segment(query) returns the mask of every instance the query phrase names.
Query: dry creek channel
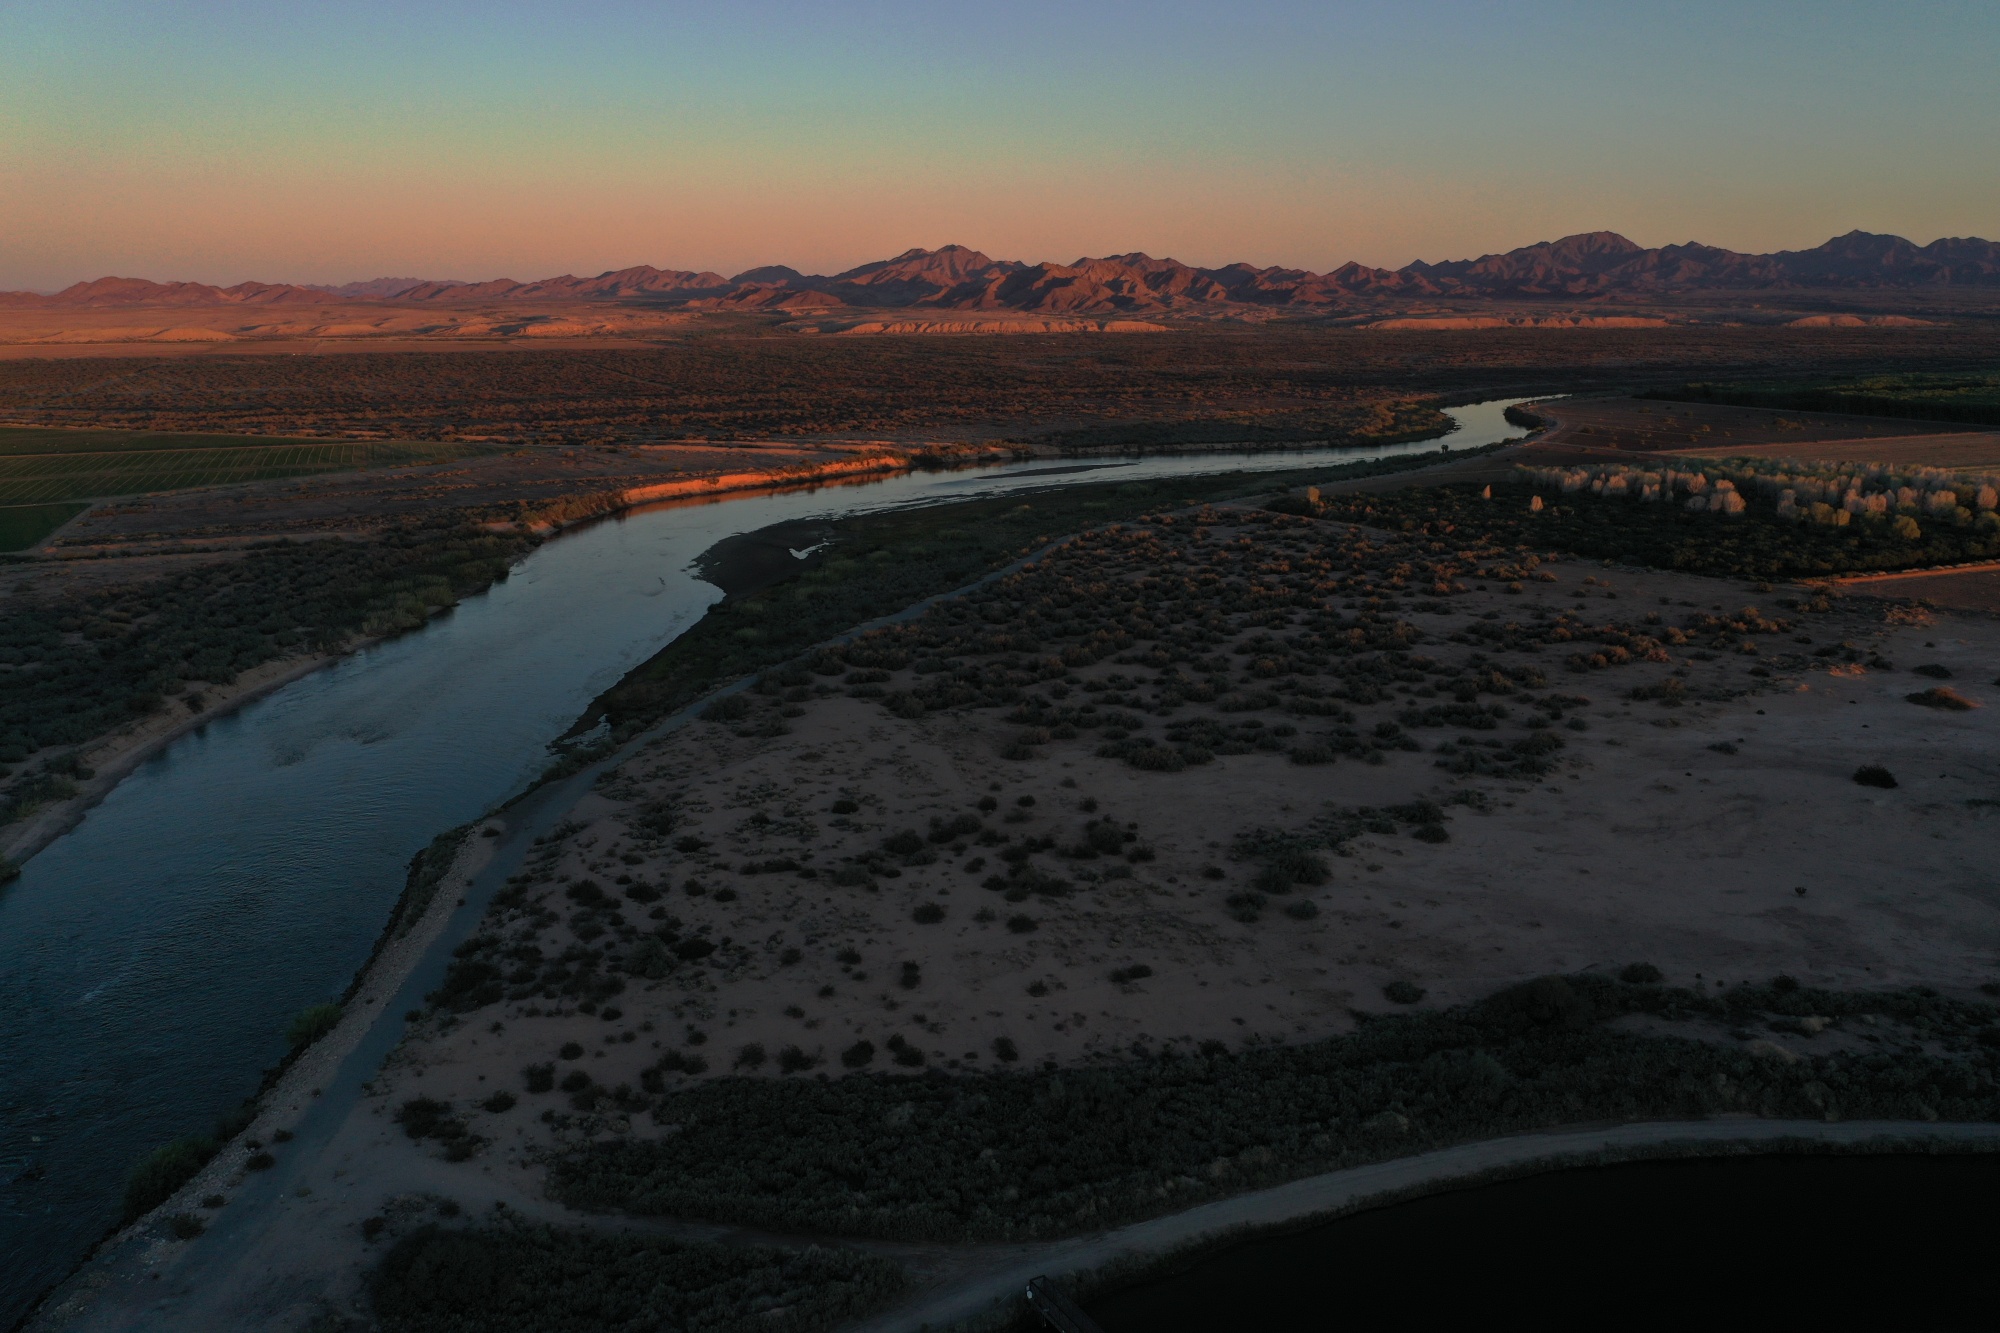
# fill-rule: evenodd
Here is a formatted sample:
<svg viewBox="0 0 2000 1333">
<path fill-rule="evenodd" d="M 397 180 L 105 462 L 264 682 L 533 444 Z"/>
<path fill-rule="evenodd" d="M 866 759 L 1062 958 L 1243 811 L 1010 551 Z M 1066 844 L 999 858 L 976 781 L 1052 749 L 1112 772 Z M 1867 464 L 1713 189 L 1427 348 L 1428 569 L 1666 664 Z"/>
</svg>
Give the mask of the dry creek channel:
<svg viewBox="0 0 2000 1333">
<path fill-rule="evenodd" d="M 522 560 L 507 579 L 417 631 L 357 652 L 178 739 L 136 770 L 69 832 L 35 856 L 0 894 L 0 1328 L 12 1327 L 116 1222 L 126 1176 L 137 1158 L 163 1142 L 205 1129 L 257 1088 L 261 1072 L 283 1056 L 285 1024 L 306 1006 L 340 996 L 367 956 L 403 886 L 408 859 L 437 833 L 489 812 L 548 766 L 551 744 L 597 695 L 696 622 L 723 591 L 698 577 L 693 565 L 715 543 L 776 525 L 1081 484 L 1242 471 L 1272 471 L 1434 450 L 1438 440 L 1391 446 L 1014 464 L 632 512 L 571 531 Z M 1503 420 L 1504 400 L 1451 409 L 1454 449 L 1492 443 L 1521 433 Z"/>
</svg>

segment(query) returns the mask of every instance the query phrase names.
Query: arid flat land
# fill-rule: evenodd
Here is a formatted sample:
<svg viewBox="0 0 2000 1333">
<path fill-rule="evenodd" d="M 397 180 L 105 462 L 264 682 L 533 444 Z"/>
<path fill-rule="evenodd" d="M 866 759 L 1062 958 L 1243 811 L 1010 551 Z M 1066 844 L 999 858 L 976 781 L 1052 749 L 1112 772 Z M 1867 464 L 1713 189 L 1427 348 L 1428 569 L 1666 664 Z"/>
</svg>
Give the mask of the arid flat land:
<svg viewBox="0 0 2000 1333">
<path fill-rule="evenodd" d="M 548 348 L 492 357 L 445 351 L 298 356 L 221 355 L 0 361 L 0 420 L 28 424 L 359 438 L 454 439 L 523 444 L 639 443 L 796 437 L 917 443 L 1006 440 L 1081 449 L 1324 439 L 1397 426 L 1374 415 L 1381 407 L 1429 396 L 1521 396 L 1803 370 L 1950 369 L 2000 361 L 2000 324 L 1904 329 L 1767 329 L 1687 326 L 1653 330 L 1486 330 L 1444 335 L 1357 330 L 1305 324 L 1203 328 L 1128 338 L 1031 335 L 877 339 L 806 338 L 742 324 L 627 350 Z"/>
<path fill-rule="evenodd" d="M 1986 977 L 2000 922 L 1971 869 L 1978 810 L 1950 811 L 2000 778 L 1980 754 L 1986 713 L 1945 714 L 1904 703 L 1919 658 L 1977 680 L 2000 639 L 1987 624 L 1894 624 L 1870 603 L 1794 613 L 1728 582 L 1564 562 L 1519 569 L 1338 525 L 1222 510 L 1094 535 L 909 629 L 875 635 L 657 745 L 573 813 L 578 828 L 542 858 L 542 882 L 491 924 L 492 1006 L 511 1027 L 565 1001 L 582 954 L 624 941 L 616 1032 L 651 1020 L 658 1034 L 598 1081 L 634 1083 L 662 1049 L 730 1064 L 674 1039 L 692 1022 L 723 1048 L 801 1046 L 827 1064 L 853 1041 L 906 1036 L 929 1065 L 987 1067 L 1002 1036 L 1029 1062 L 1119 1057 L 1129 1045 L 1292 1040 L 1343 1031 L 1398 978 L 1458 1001 L 1522 976 L 1654 960 L 1679 980 L 1794 972 L 1823 985 Z M 603 1019 L 533 1020 L 501 1059 L 605 1031 Z M 1320 884 L 1271 876 L 1288 842 L 1337 847 Z M 1864 760 L 1909 771 L 1911 790 L 1890 798 L 1850 782 Z M 1929 927 L 1868 925 L 1869 913 L 1908 914 L 1894 881 L 1923 897 Z M 1280 606 L 1277 589 L 1321 584 L 1324 612 Z M 1228 612 L 1229 586 L 1270 590 L 1268 611 Z M 426 1057 L 502 1078 L 468 1048 Z M 1152 973 L 1126 983 L 1110 974 L 1143 963 Z M 1825 828 L 1815 806 L 1851 812 Z"/>
<path fill-rule="evenodd" d="M 321 307 L 296 304 L 263 307 L 135 306 L 110 309 L 0 309 L 0 344 L 11 355 L 33 350 L 56 353 L 111 345 L 264 348 L 273 345 L 362 344 L 393 340 L 419 345 L 459 341 L 540 342 L 547 340 L 643 338 L 685 328 L 701 317 L 685 313 L 606 306 L 605 302 L 539 303 L 530 307 L 478 304 L 416 309 L 384 303 L 342 302 Z"/>
</svg>

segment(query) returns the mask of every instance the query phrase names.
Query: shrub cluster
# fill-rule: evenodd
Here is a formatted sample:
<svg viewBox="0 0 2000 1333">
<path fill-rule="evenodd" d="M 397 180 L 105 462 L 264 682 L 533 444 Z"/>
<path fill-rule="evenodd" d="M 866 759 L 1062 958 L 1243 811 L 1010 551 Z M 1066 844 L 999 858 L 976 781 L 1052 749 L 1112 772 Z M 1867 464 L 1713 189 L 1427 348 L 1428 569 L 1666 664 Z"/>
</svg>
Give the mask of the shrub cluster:
<svg viewBox="0 0 2000 1333">
<path fill-rule="evenodd" d="M 550 1167 L 551 1195 L 572 1206 L 842 1234 L 938 1240 L 1019 1240 L 1060 1235 L 1177 1209 L 1227 1192 L 1465 1140 L 1577 1121 L 1699 1117 L 1721 1114 L 1975 1120 L 2000 1119 L 2000 1052 L 1978 1040 L 1994 1024 L 1994 1007 L 1949 1001 L 1925 991 L 1841 993 L 1783 984 L 1742 986 L 1720 995 L 1584 976 L 1543 978 L 1470 1005 L 1371 1019 L 1356 1034 L 1297 1046 L 1180 1054 L 1097 1068 L 952 1077 L 855 1076 L 829 1082 L 725 1079 L 686 1089 L 658 1112 L 680 1127 L 671 1137 L 594 1145 L 562 1154 Z M 1834 1052 L 1783 1062 L 1737 1047 L 1615 1030 L 1608 1021 L 1630 1012 L 1746 1023 L 1771 1015 L 1883 1015 L 1911 1026 L 1946 1054 Z"/>
</svg>

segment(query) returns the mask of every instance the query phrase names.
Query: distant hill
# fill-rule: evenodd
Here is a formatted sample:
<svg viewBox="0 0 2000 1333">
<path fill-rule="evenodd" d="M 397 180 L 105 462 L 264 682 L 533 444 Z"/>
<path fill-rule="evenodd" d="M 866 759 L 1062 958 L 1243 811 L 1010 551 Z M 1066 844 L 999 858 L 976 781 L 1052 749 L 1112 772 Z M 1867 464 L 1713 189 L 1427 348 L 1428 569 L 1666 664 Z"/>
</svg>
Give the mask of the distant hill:
<svg viewBox="0 0 2000 1333">
<path fill-rule="evenodd" d="M 638 301 L 703 309 L 825 310 L 845 307 L 1086 314 L 1226 312 L 1261 307 L 1316 312 L 1372 307 L 1404 298 L 1507 299 L 1642 298 L 1692 292 L 2000 287 L 2000 242 L 1950 237 L 1921 247 L 1901 237 L 1854 231 L 1807 250 L 1748 255 L 1697 243 L 1645 248 L 1614 232 L 1600 230 L 1467 260 L 1412 264 L 1392 271 L 1350 263 L 1327 273 L 1237 263 L 1210 269 L 1134 253 L 1057 264 L 999 260 L 962 246 L 910 250 L 830 276 L 807 275 L 778 264 L 734 275 L 635 267 L 584 277 L 468 282 L 383 278 L 331 287 L 246 282 L 230 287 L 112 277 L 77 284 L 56 294 L 0 293 L 0 305 L 42 308 L 302 303 L 347 300 L 403 303 L 568 300 Z"/>
<path fill-rule="evenodd" d="M 420 287 L 443 289 L 466 285 L 460 282 L 431 280 L 416 278 L 385 278 L 352 282 L 334 286 L 305 284 L 309 289 L 343 297 L 382 299 L 392 299 Z"/>
</svg>

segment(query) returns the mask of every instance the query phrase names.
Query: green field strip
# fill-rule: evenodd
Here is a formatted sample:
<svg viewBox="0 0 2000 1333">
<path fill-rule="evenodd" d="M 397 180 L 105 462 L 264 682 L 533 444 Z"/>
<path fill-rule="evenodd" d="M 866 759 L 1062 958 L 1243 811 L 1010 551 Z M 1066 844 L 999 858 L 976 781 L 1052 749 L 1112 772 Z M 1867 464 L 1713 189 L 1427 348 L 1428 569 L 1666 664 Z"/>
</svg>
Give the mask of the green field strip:
<svg viewBox="0 0 2000 1333">
<path fill-rule="evenodd" d="M 71 519 L 89 508 L 88 503 L 65 503 L 0 506 L 0 553 L 18 552 L 34 546 Z"/>
<path fill-rule="evenodd" d="M 338 472 L 449 461 L 489 451 L 481 447 L 413 441 L 343 441 L 233 436 L 187 436 L 89 431 L 44 431 L 0 427 L 0 505 L 39 504 Z M 48 447 L 59 438 L 68 449 Z"/>
</svg>

